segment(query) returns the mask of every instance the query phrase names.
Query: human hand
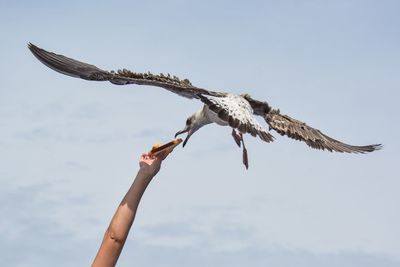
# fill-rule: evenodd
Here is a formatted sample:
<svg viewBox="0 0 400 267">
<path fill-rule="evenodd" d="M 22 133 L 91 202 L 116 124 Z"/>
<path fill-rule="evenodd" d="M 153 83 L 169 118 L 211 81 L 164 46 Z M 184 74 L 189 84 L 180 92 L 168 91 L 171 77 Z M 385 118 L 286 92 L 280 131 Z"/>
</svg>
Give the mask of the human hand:
<svg viewBox="0 0 400 267">
<path fill-rule="evenodd" d="M 147 153 L 141 155 L 139 163 L 140 168 L 139 172 L 152 177 L 156 175 L 159 171 L 161 166 L 162 161 L 167 157 L 170 152 L 164 152 L 157 155 L 159 156 L 150 155 Z"/>
</svg>

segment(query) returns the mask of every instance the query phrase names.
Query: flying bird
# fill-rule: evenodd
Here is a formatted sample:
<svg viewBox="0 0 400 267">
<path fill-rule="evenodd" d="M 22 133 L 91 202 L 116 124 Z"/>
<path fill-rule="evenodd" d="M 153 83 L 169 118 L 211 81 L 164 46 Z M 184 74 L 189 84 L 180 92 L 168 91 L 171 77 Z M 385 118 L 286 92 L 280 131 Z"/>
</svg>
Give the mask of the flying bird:
<svg viewBox="0 0 400 267">
<path fill-rule="evenodd" d="M 47 51 L 29 43 L 28 47 L 37 59 L 50 68 L 65 75 L 92 81 L 108 81 L 117 85 L 135 84 L 161 87 L 185 98 L 200 100 L 204 103 L 203 107 L 188 118 L 185 127 L 176 133 L 175 137 L 184 133 L 188 133 L 182 145 L 185 146 L 192 135 L 203 126 L 213 123 L 223 126 L 230 126 L 232 130 L 232 136 L 237 145 L 243 149 L 242 156 L 243 165 L 248 168 L 248 159 L 247 150 L 244 143 L 243 135 L 247 133 L 268 143 L 275 140 L 269 131 L 273 129 L 281 135 L 285 135 L 296 140 L 302 141 L 312 148 L 333 152 L 358 153 L 372 152 L 381 148 L 380 144 L 360 146 L 350 145 L 334 139 L 300 121 L 280 113 L 279 109 L 273 109 L 268 103 L 254 99 L 248 94 L 239 95 L 225 92 L 212 91 L 193 86 L 188 79 L 180 79 L 175 76 L 159 74 L 133 72 L 125 69 L 116 71 L 107 71 L 86 63 L 61 55 Z M 263 118 L 269 126 L 269 130 L 262 127 L 256 119 L 255 115 Z"/>
</svg>

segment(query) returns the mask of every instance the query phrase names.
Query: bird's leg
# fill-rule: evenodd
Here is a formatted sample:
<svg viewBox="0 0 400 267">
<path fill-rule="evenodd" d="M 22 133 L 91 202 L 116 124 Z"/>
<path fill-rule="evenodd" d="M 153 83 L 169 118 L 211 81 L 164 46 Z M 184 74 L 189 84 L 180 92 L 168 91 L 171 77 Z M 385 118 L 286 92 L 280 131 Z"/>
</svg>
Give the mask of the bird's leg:
<svg viewBox="0 0 400 267">
<path fill-rule="evenodd" d="M 245 166 L 247 170 L 249 166 L 248 161 L 248 157 L 247 150 L 245 146 L 243 138 L 243 134 L 241 133 L 239 133 L 240 137 L 243 147 L 243 155 L 242 157 L 243 163 Z"/>
<path fill-rule="evenodd" d="M 242 139 L 241 137 L 236 131 L 235 129 L 232 129 L 232 135 L 237 145 L 238 145 L 240 148 Z"/>
</svg>

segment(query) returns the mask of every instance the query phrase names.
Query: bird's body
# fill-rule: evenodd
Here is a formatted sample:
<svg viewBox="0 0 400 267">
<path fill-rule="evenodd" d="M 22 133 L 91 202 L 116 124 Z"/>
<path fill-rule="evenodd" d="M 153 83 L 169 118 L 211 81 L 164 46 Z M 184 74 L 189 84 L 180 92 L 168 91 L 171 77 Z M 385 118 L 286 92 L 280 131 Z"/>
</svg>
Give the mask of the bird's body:
<svg viewBox="0 0 400 267">
<path fill-rule="evenodd" d="M 247 94 L 239 95 L 222 92 L 211 91 L 193 86 L 188 79 L 181 80 L 175 76 L 165 75 L 156 75 L 149 73 L 136 73 L 124 69 L 116 72 L 102 70 L 95 66 L 44 50 L 32 44 L 28 44 L 29 49 L 42 63 L 54 70 L 66 75 L 87 80 L 102 81 L 109 81 L 114 84 L 121 85 L 131 84 L 155 86 L 161 87 L 186 98 L 201 100 L 204 104 L 203 108 L 197 111 L 187 119 L 185 128 L 176 134 L 188 133 L 183 145 L 185 145 L 192 134 L 205 125 L 213 123 L 223 126 L 230 126 L 232 130 L 232 135 L 238 146 L 243 145 L 243 163 L 248 167 L 247 151 L 243 141 L 243 135 L 248 133 L 266 142 L 272 142 L 275 138 L 259 124 L 254 115 L 260 116 L 266 121 L 270 128 L 281 134 L 297 140 L 303 141 L 312 148 L 331 151 L 353 153 L 362 153 L 371 152 L 381 148 L 380 144 L 375 145 L 357 146 L 347 144 L 334 139 L 311 127 L 302 122 L 285 115 L 280 114 L 279 110 L 272 109 L 268 104 L 254 99 Z"/>
<path fill-rule="evenodd" d="M 258 124 L 253 116 L 253 110 L 251 106 L 248 101 L 243 98 L 242 96 L 228 93 L 225 97 L 201 96 L 205 98 L 213 104 L 218 105 L 221 109 L 225 111 L 230 115 L 234 116 L 236 118 L 242 123 L 251 123 L 255 125 Z M 206 114 L 210 115 L 210 119 L 214 122 L 222 126 L 226 126 L 229 125 L 229 121 L 221 119 L 216 112 L 211 110 L 209 106 L 205 105 L 206 110 L 207 110 Z"/>
<path fill-rule="evenodd" d="M 207 105 L 204 105 L 202 109 L 202 114 L 206 119 L 207 122 L 211 123 L 215 123 L 221 126 L 228 126 L 229 124 L 229 123 L 219 118 L 217 113 L 216 113 L 209 109 Z"/>
<path fill-rule="evenodd" d="M 212 103 L 208 105 L 206 103 L 203 108 L 204 110 L 204 115 L 212 122 L 222 126 L 229 126 L 229 116 L 237 119 L 237 122 L 232 121 L 231 123 L 233 128 L 239 127 L 240 125 L 244 125 L 249 126 L 249 132 L 252 127 L 257 130 L 266 132 L 258 122 L 253 115 L 253 110 L 251 106 L 247 100 L 242 96 L 228 93 L 225 97 L 201 96 L 203 102 Z M 246 127 L 241 130 L 242 133 L 246 133 Z M 235 126 L 236 122 L 239 126 Z"/>
</svg>

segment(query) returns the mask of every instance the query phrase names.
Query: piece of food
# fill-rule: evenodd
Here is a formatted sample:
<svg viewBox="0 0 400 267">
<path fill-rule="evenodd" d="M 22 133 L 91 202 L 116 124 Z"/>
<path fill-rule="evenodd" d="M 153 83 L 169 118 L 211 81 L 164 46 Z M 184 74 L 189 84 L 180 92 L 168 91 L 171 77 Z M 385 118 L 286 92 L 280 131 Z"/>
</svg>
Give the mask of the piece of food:
<svg viewBox="0 0 400 267">
<path fill-rule="evenodd" d="M 156 156 L 165 151 L 171 151 L 178 145 L 182 142 L 182 139 L 180 138 L 173 140 L 163 145 L 157 144 L 153 145 L 153 147 L 149 153 L 149 155 L 151 155 Z"/>
</svg>

